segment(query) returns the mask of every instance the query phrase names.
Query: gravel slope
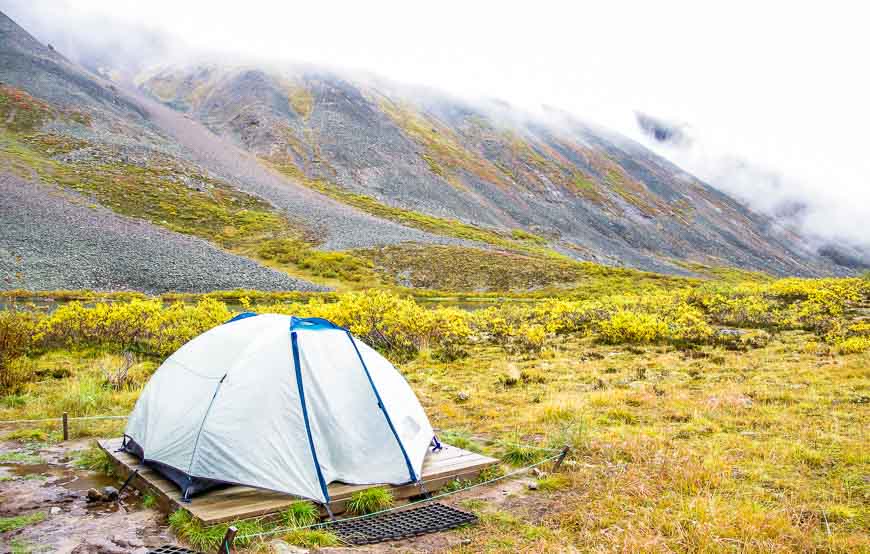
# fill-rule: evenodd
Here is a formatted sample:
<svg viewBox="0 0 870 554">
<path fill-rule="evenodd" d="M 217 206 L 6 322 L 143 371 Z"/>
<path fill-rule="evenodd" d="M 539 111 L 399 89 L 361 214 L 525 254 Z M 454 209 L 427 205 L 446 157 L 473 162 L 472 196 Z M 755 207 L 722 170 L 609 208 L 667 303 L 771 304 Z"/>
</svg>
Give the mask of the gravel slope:
<svg viewBox="0 0 870 554">
<path fill-rule="evenodd" d="M 259 265 L 249 259 L 227 253 L 200 239 L 172 232 L 142 221 L 121 216 L 101 207 L 88 207 L 92 204 L 82 197 L 47 186 L 36 184 L 7 173 L 0 175 L 0 276 L 0 289 L 52 290 L 57 289 L 130 290 L 156 293 L 172 291 L 197 292 L 243 288 L 266 290 L 324 290 L 318 286 Z"/>
<path fill-rule="evenodd" d="M 466 244 L 467 242 L 424 232 L 372 216 L 309 189 L 287 177 L 262 165 L 257 159 L 228 140 L 218 136 L 199 123 L 135 91 L 128 91 L 131 100 L 143 108 L 152 123 L 175 140 L 192 154 L 194 161 L 212 171 L 238 188 L 267 200 L 294 220 L 301 222 L 308 228 L 317 230 L 323 242 L 318 247 L 324 250 L 338 250 L 379 246 L 411 241 L 416 242 L 442 244 Z"/>
</svg>

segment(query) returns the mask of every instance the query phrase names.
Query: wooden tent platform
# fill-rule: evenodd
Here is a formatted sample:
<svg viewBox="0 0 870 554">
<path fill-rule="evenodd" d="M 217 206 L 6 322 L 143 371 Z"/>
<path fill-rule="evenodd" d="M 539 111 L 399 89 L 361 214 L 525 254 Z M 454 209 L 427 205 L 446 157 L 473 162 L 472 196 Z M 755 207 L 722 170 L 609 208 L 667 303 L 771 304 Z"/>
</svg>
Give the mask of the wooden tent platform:
<svg viewBox="0 0 870 554">
<path fill-rule="evenodd" d="M 120 478 L 125 479 L 135 470 L 139 470 L 138 475 L 131 481 L 131 485 L 144 492 L 150 492 L 155 495 L 161 508 L 169 512 L 183 507 L 206 525 L 271 514 L 281 511 L 296 499 L 292 496 L 243 486 L 231 486 L 196 495 L 190 503 L 182 503 L 180 489 L 173 483 L 152 469 L 140 464 L 138 458 L 128 453 L 117 451 L 121 448 L 122 438 L 99 440 L 98 445 L 109 455 Z M 433 493 L 454 479 L 472 480 L 484 469 L 498 463 L 498 460 L 448 445 L 444 444 L 440 452 L 429 452 L 424 461 L 422 474 L 427 490 Z M 344 513 L 347 500 L 356 492 L 375 485 L 349 485 L 335 482 L 328 486 L 331 499 L 330 507 L 335 514 Z M 414 485 L 390 486 L 397 505 L 411 497 L 420 494 L 420 489 Z"/>
</svg>

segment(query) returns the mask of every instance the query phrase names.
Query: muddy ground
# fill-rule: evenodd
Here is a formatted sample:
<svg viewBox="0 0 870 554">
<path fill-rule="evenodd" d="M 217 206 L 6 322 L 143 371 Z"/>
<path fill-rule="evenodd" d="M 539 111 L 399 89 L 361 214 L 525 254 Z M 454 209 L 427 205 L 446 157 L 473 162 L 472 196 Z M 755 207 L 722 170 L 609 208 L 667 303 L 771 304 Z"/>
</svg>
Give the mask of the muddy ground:
<svg viewBox="0 0 870 554">
<path fill-rule="evenodd" d="M 106 486 L 121 487 L 117 481 L 97 473 L 73 467 L 71 460 L 75 452 L 87 448 L 90 440 L 76 440 L 60 445 L 40 446 L 6 442 L 0 444 L 0 455 L 4 455 L 0 468 L 0 518 L 44 512 L 47 516 L 43 521 L 0 535 L 0 552 L 25 551 L 85 554 L 100 553 L 130 553 L 143 554 L 153 547 L 174 542 L 162 514 L 143 507 L 137 491 L 125 490 L 118 501 L 87 502 L 87 491 L 92 488 L 101 489 Z"/>
<path fill-rule="evenodd" d="M 87 448 L 93 439 L 81 439 L 67 442 L 61 445 L 45 445 L 0 441 L 0 519 L 43 512 L 47 517 L 42 521 L 0 534 L 0 553 L 36 552 L 78 554 L 146 554 L 151 548 L 168 544 L 180 544 L 169 529 L 164 513 L 144 507 L 138 491 L 129 489 L 122 492 L 119 501 L 88 502 L 87 491 L 108 486 L 120 487 L 120 482 L 95 472 L 76 468 L 71 462 L 76 452 Z M 332 553 L 349 552 L 357 553 L 436 552 L 460 545 L 464 539 L 457 534 L 448 532 L 361 548 L 327 548 L 319 551 Z M 459 504 L 464 498 L 478 498 L 491 505 L 508 504 L 526 489 L 527 480 L 508 480 L 451 497 L 449 504 Z M 264 547 L 261 551 L 300 552 L 304 550 L 287 550 L 276 544 L 272 548 Z"/>
</svg>

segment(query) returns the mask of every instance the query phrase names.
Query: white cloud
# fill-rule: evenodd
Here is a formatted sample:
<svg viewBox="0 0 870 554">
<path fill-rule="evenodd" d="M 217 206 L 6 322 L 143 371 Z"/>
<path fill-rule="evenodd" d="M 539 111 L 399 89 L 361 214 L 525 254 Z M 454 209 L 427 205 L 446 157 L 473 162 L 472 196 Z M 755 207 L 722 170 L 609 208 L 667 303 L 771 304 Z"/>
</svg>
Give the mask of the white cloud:
<svg viewBox="0 0 870 554">
<path fill-rule="evenodd" d="M 436 3 L 380 2 L 219 2 L 104 0 L 57 1 L 53 0 L 0 1 L 3 10 L 46 40 L 72 34 L 77 42 L 108 45 L 124 41 L 135 27 L 166 34 L 177 51 L 206 51 L 232 57 L 306 62 L 373 71 L 388 77 L 475 97 L 498 97 L 534 110 L 540 104 L 553 105 L 638 138 L 633 110 L 689 122 L 703 151 L 690 154 L 660 151 L 725 190 L 740 194 L 762 209 L 769 202 L 770 188 L 748 176 L 716 173 L 721 160 L 742 158 L 779 176 L 782 186 L 796 191 L 798 199 L 814 206 L 805 223 L 812 232 L 870 244 L 870 159 L 863 146 L 870 121 L 870 74 L 866 70 L 866 53 L 870 51 L 870 36 L 864 29 L 868 17 L 860 3 L 830 2 L 805 7 L 795 2 L 643 2 L 474 2 L 449 0 Z"/>
</svg>

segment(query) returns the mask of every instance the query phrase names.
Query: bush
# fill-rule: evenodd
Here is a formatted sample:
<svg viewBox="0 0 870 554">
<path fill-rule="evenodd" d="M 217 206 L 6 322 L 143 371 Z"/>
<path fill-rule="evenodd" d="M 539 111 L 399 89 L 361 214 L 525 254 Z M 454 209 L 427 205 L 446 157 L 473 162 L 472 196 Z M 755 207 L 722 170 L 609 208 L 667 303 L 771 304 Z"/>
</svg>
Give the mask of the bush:
<svg viewBox="0 0 870 554">
<path fill-rule="evenodd" d="M 862 336 L 854 336 L 846 339 L 836 344 L 839 353 L 844 354 L 852 354 L 861 353 L 870 350 L 870 338 Z"/>
<path fill-rule="evenodd" d="M 666 324 L 657 315 L 620 310 L 614 314 L 600 325 L 600 337 L 602 341 L 609 344 L 630 343 L 650 343 L 658 341 L 667 336 L 668 329 Z"/>
<path fill-rule="evenodd" d="M 38 323 L 38 315 L 29 312 L 14 310 L 0 311 L 0 392 L 8 393 L 17 391 L 20 387 L 30 377 L 30 365 L 21 359 L 33 346 L 33 336 Z"/>
</svg>

